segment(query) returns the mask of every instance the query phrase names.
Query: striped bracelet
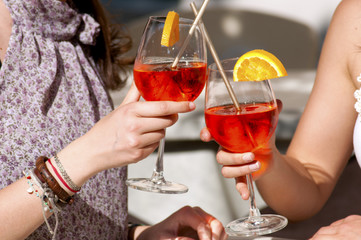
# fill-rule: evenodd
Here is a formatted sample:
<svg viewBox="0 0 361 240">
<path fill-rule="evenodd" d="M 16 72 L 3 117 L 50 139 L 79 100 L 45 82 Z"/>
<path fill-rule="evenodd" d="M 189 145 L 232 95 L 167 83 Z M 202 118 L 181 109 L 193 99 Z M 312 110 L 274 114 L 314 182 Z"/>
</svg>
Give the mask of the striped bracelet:
<svg viewBox="0 0 361 240">
<path fill-rule="evenodd" d="M 77 192 L 81 190 L 81 187 L 78 187 L 71 179 L 68 175 L 60 161 L 56 153 L 54 156 L 54 158 L 55 162 L 59 170 L 62 177 L 58 176 L 63 183 L 69 190 L 73 192 Z M 53 166 L 53 168 L 57 174 L 57 172 L 56 169 Z M 65 184 L 62 180 L 62 178 L 65 180 Z"/>
</svg>

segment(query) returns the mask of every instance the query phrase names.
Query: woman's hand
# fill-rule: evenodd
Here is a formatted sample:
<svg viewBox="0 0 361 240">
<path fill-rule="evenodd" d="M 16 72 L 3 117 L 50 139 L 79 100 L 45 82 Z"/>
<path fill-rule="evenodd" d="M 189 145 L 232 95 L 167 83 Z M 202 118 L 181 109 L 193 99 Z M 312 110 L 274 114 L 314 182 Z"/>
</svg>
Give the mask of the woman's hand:
<svg viewBox="0 0 361 240">
<path fill-rule="evenodd" d="M 263 174 L 270 168 L 272 156 L 272 150 L 271 146 L 273 146 L 275 141 L 275 136 L 273 135 L 269 142 L 270 146 L 268 146 L 253 152 L 240 153 L 236 153 L 230 152 L 224 148 L 220 147 L 217 153 L 216 158 L 218 163 L 223 166 L 222 169 L 222 175 L 226 178 L 235 178 L 237 191 L 241 194 L 241 197 L 246 201 L 249 197 L 249 192 L 246 181 L 246 174 L 253 174 L 254 178 L 256 179 Z M 207 128 L 203 128 L 200 133 L 200 137 L 202 141 L 207 142 L 214 140 L 211 135 Z M 280 113 L 282 109 L 282 102 L 277 99 L 278 112 Z M 261 162 L 256 160 L 263 160 L 268 163 L 268 166 L 261 166 Z"/>
<path fill-rule="evenodd" d="M 148 228 L 142 232 L 137 236 L 133 239 L 141 240 L 144 239 L 151 240 L 149 239 L 159 240 L 166 239 L 189 240 L 193 239 L 208 240 L 222 240 L 227 239 L 227 235 L 222 224 L 216 219 L 198 207 L 191 207 L 187 206 L 182 208 L 161 222 L 153 226 Z"/>
<path fill-rule="evenodd" d="M 235 178 L 237 191 L 241 194 L 242 199 L 247 200 L 249 197 L 249 191 L 246 182 L 246 175 L 254 172 L 260 169 L 261 165 L 259 161 L 255 161 L 255 156 L 252 152 L 242 153 L 232 153 L 221 147 L 220 147 L 216 155 L 217 162 L 223 166 L 221 171 L 223 176 L 226 178 Z M 200 136 L 202 141 L 208 142 L 212 140 L 211 134 L 209 132 L 207 128 L 202 128 Z"/>
<path fill-rule="evenodd" d="M 105 142 L 104 149 L 109 152 L 107 160 L 109 164 L 103 168 L 115 167 L 137 162 L 143 159 L 154 151 L 157 147 L 161 139 L 165 137 L 165 129 L 175 124 L 178 119 L 178 113 L 182 113 L 191 111 L 195 109 L 194 103 L 190 102 L 154 101 L 139 101 L 140 95 L 134 84 L 133 84 L 125 99 L 121 105 L 98 123 L 97 123 L 92 131 L 97 131 L 96 135 L 101 135 L 94 138 L 99 146 L 100 140 Z"/>
<path fill-rule="evenodd" d="M 63 164 L 65 168 L 70 169 L 65 161 L 71 161 L 72 169 L 80 169 L 83 171 L 74 173 L 75 176 L 80 175 L 78 184 L 82 184 L 90 177 L 99 172 L 110 168 L 119 167 L 138 162 L 146 157 L 156 149 L 160 141 L 165 135 L 165 129 L 173 125 L 178 119 L 178 113 L 183 113 L 191 111 L 195 109 L 195 104 L 191 102 L 153 101 L 139 101 L 140 95 L 134 84 L 133 84 L 122 104 L 112 112 L 97 122 L 93 128 L 82 137 L 72 143 L 69 147 L 58 153 L 59 158 L 64 160 Z M 72 161 L 75 157 L 78 161 Z"/>
<path fill-rule="evenodd" d="M 331 240 L 352 239 L 354 240 L 361 239 L 361 216 L 357 215 L 352 215 L 337 221 L 326 227 L 322 227 L 310 240 Z"/>
</svg>

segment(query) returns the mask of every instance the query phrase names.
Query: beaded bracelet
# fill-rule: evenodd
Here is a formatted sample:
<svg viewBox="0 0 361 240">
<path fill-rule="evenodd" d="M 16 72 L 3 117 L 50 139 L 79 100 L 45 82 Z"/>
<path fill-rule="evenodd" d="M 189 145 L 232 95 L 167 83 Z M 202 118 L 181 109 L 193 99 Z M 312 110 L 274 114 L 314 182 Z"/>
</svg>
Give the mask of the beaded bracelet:
<svg viewBox="0 0 361 240">
<path fill-rule="evenodd" d="M 34 171 L 35 169 L 31 170 L 30 172 L 30 170 L 24 171 L 24 174 L 30 187 L 26 190 L 30 194 L 35 194 L 41 200 L 42 208 L 42 212 L 44 220 L 47 226 L 49 231 L 52 235 L 52 239 L 55 239 L 58 226 L 58 214 L 61 210 L 57 204 L 58 200 L 58 198 L 47 185 L 46 183 L 41 183 L 40 179 L 35 175 Z M 54 229 L 51 228 L 46 216 L 44 212 L 48 210 L 54 213 L 56 222 L 55 221 L 55 225 Z M 34 186 L 35 184 L 39 189 L 40 190 L 35 189 Z"/>
<path fill-rule="evenodd" d="M 34 178 L 34 177 L 31 173 L 31 171 L 24 171 L 23 173 L 27 180 L 27 182 L 29 186 L 29 188 L 27 190 L 28 193 L 31 194 L 36 194 L 34 195 L 40 198 L 40 190 L 42 194 L 43 191 L 43 188 L 38 186 L 36 182 L 35 183 L 32 181 Z M 35 189 L 34 184 L 40 189 L 38 190 L 39 189 Z"/>
<path fill-rule="evenodd" d="M 48 159 L 47 157 L 40 156 L 36 161 L 36 167 L 34 170 L 35 175 L 37 176 L 42 183 L 46 183 L 53 193 L 58 197 L 61 202 L 65 203 L 72 204 L 74 201 L 73 197 L 68 194 L 59 184 L 50 173 L 45 163 Z"/>
<path fill-rule="evenodd" d="M 80 191 L 82 187 L 78 187 L 71 179 L 65 170 L 58 157 L 56 153 L 54 156 L 54 158 L 55 162 L 58 168 L 59 168 L 60 174 L 59 173 L 52 163 L 50 159 L 48 161 L 52 167 L 55 173 L 67 189 L 75 193 Z"/>
</svg>

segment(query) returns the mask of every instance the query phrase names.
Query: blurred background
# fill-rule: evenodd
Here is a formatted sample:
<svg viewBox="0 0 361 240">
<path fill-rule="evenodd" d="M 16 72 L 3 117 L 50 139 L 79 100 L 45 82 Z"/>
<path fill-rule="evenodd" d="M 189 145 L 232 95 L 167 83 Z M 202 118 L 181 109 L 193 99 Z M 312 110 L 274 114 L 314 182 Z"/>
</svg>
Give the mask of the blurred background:
<svg viewBox="0 0 361 240">
<path fill-rule="evenodd" d="M 271 0 L 211 0 L 202 19 L 221 59 L 240 56 L 247 51 L 258 48 L 262 48 L 275 54 L 284 64 L 288 72 L 288 77 L 271 80 L 276 97 L 283 101 L 283 108 L 276 131 L 277 145 L 282 152 L 286 150 L 312 88 L 322 44 L 333 13 L 341 0 Z M 158 194 L 129 189 L 129 212 L 136 221 L 148 224 L 157 223 L 184 205 L 200 206 L 226 224 L 230 221 L 248 214 L 249 203 L 241 199 L 235 188 L 233 179 L 224 179 L 215 158 L 218 147 L 217 143 L 202 143 L 199 138 L 199 132 L 205 126 L 203 112 L 204 93 L 195 102 L 198 108 L 194 112 L 180 115 L 179 121 L 167 130 L 164 161 L 165 178 L 188 186 L 190 191 L 185 194 L 175 195 Z M 194 18 L 189 6 L 191 0 L 102 0 L 104 5 L 112 15 L 115 21 L 124 24 L 133 40 L 133 48 L 126 54 L 134 58 L 147 18 L 152 15 L 166 15 L 170 9 L 179 13 L 181 17 Z M 361 185 L 360 179 L 347 179 L 343 176 L 330 201 L 316 217 L 302 223 L 291 223 L 283 230 L 273 235 L 295 239 L 309 238 L 319 228 L 349 214 L 354 213 L 352 209 L 339 208 L 336 206 L 352 206 L 347 195 L 349 180 Z M 151 177 L 157 154 L 153 154 L 142 162 L 129 166 L 128 177 Z M 111 93 L 116 105 L 120 104 L 132 81 L 131 75 L 126 88 Z M 256 201 L 262 212 L 272 212 L 257 192 Z M 345 174 L 348 178 L 353 178 L 357 174 L 346 169 Z M 355 161 L 350 160 L 350 169 L 360 169 L 353 165 Z M 203 1 L 194 0 L 199 9 Z M 208 54 L 208 62 L 213 63 L 212 55 Z"/>
</svg>

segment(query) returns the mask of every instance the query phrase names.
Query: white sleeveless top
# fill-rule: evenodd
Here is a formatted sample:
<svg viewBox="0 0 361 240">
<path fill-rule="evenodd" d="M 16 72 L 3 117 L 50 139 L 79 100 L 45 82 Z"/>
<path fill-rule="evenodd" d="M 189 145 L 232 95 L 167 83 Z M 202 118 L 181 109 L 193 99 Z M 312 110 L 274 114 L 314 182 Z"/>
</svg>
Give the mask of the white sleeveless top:
<svg viewBox="0 0 361 240">
<path fill-rule="evenodd" d="M 355 124 L 353 138 L 354 152 L 357 160 L 361 168 L 361 119 L 360 114 L 357 119 Z"/>
<path fill-rule="evenodd" d="M 355 124 L 353 136 L 353 142 L 355 155 L 358 162 L 361 168 L 361 88 L 354 92 L 354 96 L 356 99 L 357 100 L 354 106 L 357 112 L 359 113 Z M 360 82 L 361 82 L 361 73 L 360 76 L 357 77 L 357 81 Z"/>
</svg>

